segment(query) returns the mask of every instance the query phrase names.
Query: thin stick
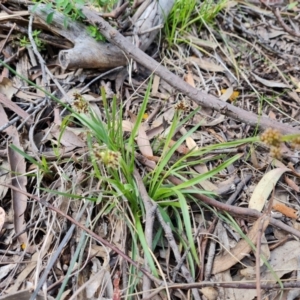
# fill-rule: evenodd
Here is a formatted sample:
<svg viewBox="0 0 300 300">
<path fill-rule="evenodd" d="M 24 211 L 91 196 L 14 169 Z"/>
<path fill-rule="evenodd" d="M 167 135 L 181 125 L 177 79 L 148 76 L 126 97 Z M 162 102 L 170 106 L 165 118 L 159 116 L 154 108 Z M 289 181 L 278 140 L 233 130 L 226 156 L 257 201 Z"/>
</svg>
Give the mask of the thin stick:
<svg viewBox="0 0 300 300">
<path fill-rule="evenodd" d="M 229 282 L 213 282 L 203 281 L 203 282 L 179 284 L 172 284 L 168 285 L 169 290 L 170 289 L 186 289 L 197 288 L 199 289 L 205 287 L 217 287 L 240 289 L 255 289 L 256 287 L 256 282 L 235 282 L 237 281 Z M 281 286 L 277 283 L 261 283 L 261 288 L 267 290 L 277 289 L 281 289 Z M 283 283 L 283 289 L 294 288 L 299 288 L 300 286 L 300 281 L 296 281 L 292 282 L 291 281 Z M 153 297 L 165 288 L 166 287 L 159 287 L 149 296 Z M 148 298 L 151 299 L 153 298 Z"/>
<path fill-rule="evenodd" d="M 283 28 L 287 33 L 291 35 L 299 38 L 300 37 L 300 33 L 293 30 L 288 26 L 285 23 L 282 18 L 278 8 L 274 9 L 272 9 L 272 11 L 278 21 Z"/>
<path fill-rule="evenodd" d="M 32 32 L 33 15 L 31 15 L 29 19 L 28 30 L 28 35 L 30 42 L 32 46 L 33 51 L 37 57 L 39 61 L 42 73 L 43 85 L 44 87 L 45 85 L 45 89 L 48 89 L 49 83 L 47 79 L 46 72 L 45 62 L 38 50 L 38 49 L 33 37 Z"/>
</svg>

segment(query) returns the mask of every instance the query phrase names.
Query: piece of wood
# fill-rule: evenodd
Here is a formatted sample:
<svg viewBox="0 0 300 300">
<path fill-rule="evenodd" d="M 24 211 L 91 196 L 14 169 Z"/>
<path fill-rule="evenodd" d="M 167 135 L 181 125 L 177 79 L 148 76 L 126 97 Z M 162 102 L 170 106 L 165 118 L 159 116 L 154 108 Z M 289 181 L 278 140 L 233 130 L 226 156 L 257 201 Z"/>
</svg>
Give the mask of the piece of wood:
<svg viewBox="0 0 300 300">
<path fill-rule="evenodd" d="M 65 16 L 42 4 L 36 6 L 30 6 L 29 11 L 45 26 L 51 31 L 63 36 L 74 44 L 74 48 L 60 51 L 58 58 L 60 64 L 64 69 L 83 68 L 111 69 L 120 66 L 125 66 L 128 62 L 128 58 L 120 48 L 112 44 L 103 42 L 98 42 L 88 34 L 87 27 L 80 23 L 69 20 L 67 28 L 64 25 Z M 143 2 L 147 4 L 142 6 L 132 18 L 133 22 L 132 30 L 133 35 L 126 38 L 129 42 L 138 44 L 139 48 L 145 51 L 154 40 L 160 28 L 164 23 L 174 4 L 175 0 L 150 0 Z M 46 20 L 49 13 L 54 13 L 51 24 L 47 24 Z"/>
</svg>

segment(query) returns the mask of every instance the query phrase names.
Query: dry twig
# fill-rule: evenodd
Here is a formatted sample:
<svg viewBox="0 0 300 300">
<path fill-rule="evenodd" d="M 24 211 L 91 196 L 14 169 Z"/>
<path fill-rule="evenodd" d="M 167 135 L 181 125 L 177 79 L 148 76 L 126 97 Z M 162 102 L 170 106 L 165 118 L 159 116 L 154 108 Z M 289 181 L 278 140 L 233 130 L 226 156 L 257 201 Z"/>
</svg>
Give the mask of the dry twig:
<svg viewBox="0 0 300 300">
<path fill-rule="evenodd" d="M 300 33 L 293 30 L 288 26 L 286 25 L 281 16 L 280 12 L 278 8 L 274 9 L 272 9 L 272 11 L 278 21 L 284 30 L 291 35 L 296 37 L 300 37 Z"/>
</svg>

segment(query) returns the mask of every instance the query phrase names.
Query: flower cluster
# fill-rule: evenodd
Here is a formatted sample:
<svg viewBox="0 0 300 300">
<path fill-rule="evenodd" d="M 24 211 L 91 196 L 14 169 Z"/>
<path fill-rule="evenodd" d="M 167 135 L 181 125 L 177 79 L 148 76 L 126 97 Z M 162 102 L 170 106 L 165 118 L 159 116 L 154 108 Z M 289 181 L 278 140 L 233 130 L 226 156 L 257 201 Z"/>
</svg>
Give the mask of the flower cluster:
<svg viewBox="0 0 300 300">
<path fill-rule="evenodd" d="M 275 158 L 277 159 L 281 158 L 281 149 L 282 137 L 281 133 L 277 130 L 275 129 L 269 128 L 265 130 L 260 137 L 260 140 L 269 146 L 270 146 L 270 155 Z"/>
<path fill-rule="evenodd" d="M 84 99 L 84 97 L 78 93 L 74 93 L 73 95 L 75 99 L 73 103 L 73 109 L 78 113 L 88 113 L 89 111 L 89 106 L 88 102 Z"/>
<path fill-rule="evenodd" d="M 260 140 L 266 144 L 270 146 L 279 147 L 282 141 L 282 137 L 281 133 L 277 130 L 275 129 L 269 128 L 265 130 L 260 137 Z"/>
<path fill-rule="evenodd" d="M 281 151 L 280 147 L 271 146 L 270 151 L 270 152 L 271 157 L 278 159 L 282 158 L 281 157 Z"/>
<path fill-rule="evenodd" d="M 106 148 L 102 148 L 97 144 L 96 143 L 93 147 L 93 152 L 94 156 L 98 162 L 100 162 L 107 167 L 115 168 L 119 167 L 120 157 L 121 159 L 121 154 L 118 152 L 110 150 Z"/>
<path fill-rule="evenodd" d="M 298 136 L 296 137 L 291 140 L 291 146 L 295 149 L 300 149 L 300 136 Z"/>
<path fill-rule="evenodd" d="M 174 110 L 181 111 L 187 111 L 189 108 L 189 106 L 186 100 L 182 100 L 182 101 L 177 102 L 174 107 L 176 109 Z"/>
</svg>

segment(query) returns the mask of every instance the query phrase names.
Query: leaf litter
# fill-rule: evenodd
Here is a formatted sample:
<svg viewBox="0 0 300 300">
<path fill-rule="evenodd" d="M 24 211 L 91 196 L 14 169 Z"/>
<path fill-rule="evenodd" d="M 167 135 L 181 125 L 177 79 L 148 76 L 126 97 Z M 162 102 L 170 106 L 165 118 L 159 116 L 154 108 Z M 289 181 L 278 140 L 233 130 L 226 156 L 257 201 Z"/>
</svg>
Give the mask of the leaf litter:
<svg viewBox="0 0 300 300">
<path fill-rule="evenodd" d="M 189 32 L 178 31 L 178 39 L 188 39 L 190 44 L 179 42 L 170 47 L 163 43 L 158 57 L 151 48 L 153 55 L 188 84 L 224 101 L 224 110 L 219 112 L 204 107 L 197 111 L 198 105 L 176 91 L 176 83 L 171 86 L 158 76 L 154 76 L 149 98 L 141 123 L 136 123 L 147 91 L 148 77 L 152 73 L 137 65 L 137 72 L 120 71 L 102 76 L 106 72 L 96 69 L 63 70 L 53 59 L 63 49 L 70 47 L 70 43 L 61 37 L 61 43 L 51 44 L 50 37 L 57 39 L 57 30 L 49 25 L 47 50 L 40 51 L 52 75 L 46 74 L 29 44 L 18 55 L 21 45 L 13 45 L 13 41 L 20 39 L 20 32 L 27 32 L 28 14 L 26 3 L 7 2 L 3 4 L 12 14 L 1 12 L 1 59 L 6 61 L 24 77 L 20 78 L 6 68 L 2 68 L 2 80 L 0 84 L 1 174 L 0 236 L 1 243 L 0 300 L 22 291 L 28 300 L 34 290 L 38 300 L 42 290 L 36 290 L 37 286 L 44 286 L 43 291 L 49 300 L 60 295 L 60 300 L 78 296 L 85 299 L 126 298 L 142 299 L 144 279 L 132 276 L 134 269 L 127 256 L 151 271 L 150 257 L 154 255 L 160 283 L 151 278 L 150 285 L 157 298 L 185 299 L 201 297 L 207 299 L 279 299 L 284 285 L 286 299 L 296 299 L 299 288 L 299 243 L 296 236 L 266 222 L 261 226 L 262 217 L 256 219 L 238 213 L 238 207 L 249 208 L 266 213 L 264 208 L 269 201 L 273 201 L 271 217 L 298 231 L 299 187 L 299 151 L 287 140 L 282 143 L 280 156 L 272 147 L 252 138 L 261 132 L 245 123 L 226 115 L 226 102 L 299 129 L 299 40 L 281 24 L 274 12 L 277 4 L 285 22 L 297 33 L 299 26 L 299 4 L 290 7 L 283 1 L 255 1 L 229 1 L 215 18 L 215 27 L 203 22 L 200 31 L 195 23 Z M 153 223 L 154 232 L 152 245 L 143 245 L 144 226 L 146 222 L 145 205 L 132 201 L 131 194 L 139 194 L 123 173 L 120 182 L 116 182 L 105 166 L 97 161 L 100 176 L 91 170 L 95 168 L 90 149 L 91 139 L 89 131 L 60 104 L 73 103 L 77 93 L 81 95 L 93 112 L 93 116 L 110 130 L 119 126 L 125 142 L 134 130 L 135 124 L 139 124 L 134 141 L 135 166 L 143 176 L 146 190 L 159 207 L 153 206 L 153 216 L 159 212 L 167 224 L 160 223 L 158 216 Z M 61 244 L 71 225 L 68 220 L 25 193 L 33 195 L 76 219 L 83 203 L 89 203 L 79 219 L 80 223 L 123 251 L 127 255 L 122 257 L 108 247 L 88 237 L 81 228 L 77 228 L 66 244 Z M 196 192 L 232 204 L 232 215 L 223 213 L 218 207 L 209 207 L 192 196 Z M 189 209 L 179 210 L 181 195 L 171 195 L 174 177 L 188 183 L 184 193 Z M 50 101 L 38 87 L 43 87 L 59 99 L 61 103 Z M 188 108 L 178 117 L 175 105 L 182 102 L 188 103 Z M 32 29 L 45 29 L 45 25 L 35 22 Z M 220 167 L 237 153 L 239 159 Z M 162 187 L 155 193 L 150 193 L 159 181 Z M 192 253 L 193 246 L 200 258 L 198 263 Z M 197 181 L 201 174 L 213 174 Z M 105 90 L 106 100 L 100 92 L 101 86 Z M 157 289 L 164 282 L 169 288 Z M 235 191 L 241 183 L 242 188 L 236 196 Z M 57 254 L 57 259 L 51 260 L 51 253 Z M 111 119 L 107 116 L 108 108 L 112 111 Z M 260 252 L 259 267 L 255 258 Z M 46 267 L 53 269 L 47 273 L 43 273 Z M 158 176 L 153 175 L 164 165 Z M 33 81 L 37 86 L 28 84 L 27 80 Z M 250 174 L 250 182 L 243 181 Z M 260 294 L 255 290 L 260 283 Z M 190 243 L 189 234 L 196 244 Z M 19 25 L 13 29 L 12 21 Z M 169 161 L 163 162 L 168 153 Z M 148 181 L 156 177 L 157 182 Z M 132 208 L 139 205 L 137 212 Z"/>
</svg>

